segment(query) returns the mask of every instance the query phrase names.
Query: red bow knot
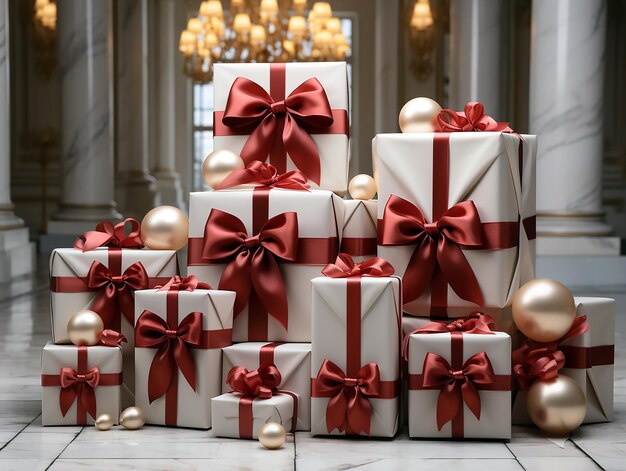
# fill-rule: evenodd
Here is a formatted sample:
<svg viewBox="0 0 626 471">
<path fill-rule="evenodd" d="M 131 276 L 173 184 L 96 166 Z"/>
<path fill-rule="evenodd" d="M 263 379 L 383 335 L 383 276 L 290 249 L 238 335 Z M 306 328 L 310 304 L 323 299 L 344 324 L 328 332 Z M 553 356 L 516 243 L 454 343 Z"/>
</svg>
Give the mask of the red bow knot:
<svg viewBox="0 0 626 471">
<path fill-rule="evenodd" d="M 531 341 L 526 341 L 523 345 L 516 349 L 512 353 L 513 373 L 518 383 L 520 390 L 526 390 L 536 379 L 545 380 L 554 379 L 558 374 L 559 370 L 563 368 L 565 364 L 565 354 L 560 350 L 558 350 L 556 344 L 541 344 Z"/>
<path fill-rule="evenodd" d="M 279 174 L 277 169 L 270 164 L 254 160 L 246 168 L 235 170 L 228 175 L 217 188 L 219 190 L 246 184 L 253 184 L 270 188 L 278 188 L 305 191 L 309 191 L 310 186 L 307 182 L 307 178 L 301 171 L 297 170 L 290 171 L 283 174 Z"/>
<path fill-rule="evenodd" d="M 329 277 L 336 278 L 359 277 L 388 277 L 394 274 L 394 269 L 392 265 L 384 259 L 377 257 L 373 257 L 360 263 L 355 263 L 351 255 L 344 253 L 340 253 L 334 263 L 330 263 L 322 270 L 322 274 Z"/>
<path fill-rule="evenodd" d="M 429 389 L 435 388 L 440 390 L 437 403 L 437 425 L 439 431 L 448 422 L 455 418 L 459 414 L 463 413 L 462 408 L 463 402 L 480 421 L 481 405 L 480 395 L 476 385 L 489 384 L 495 382 L 495 375 L 490 360 L 485 352 L 479 352 L 468 359 L 463 365 L 462 370 L 454 370 L 445 358 L 432 352 L 428 352 L 424 360 L 423 373 L 423 387 Z"/>
<path fill-rule="evenodd" d="M 211 263 L 228 263 L 219 282 L 219 289 L 237 292 L 235 304 L 235 317 L 245 308 L 252 289 L 256 292 L 261 303 L 267 311 L 286 328 L 288 327 L 288 307 L 285 283 L 278 264 L 281 259 L 293 261 L 296 259 L 298 242 L 298 221 L 296 212 L 281 213 L 268 220 L 257 235 L 249 237 L 243 224 L 237 217 L 217 209 L 211 209 L 205 228 L 202 256 Z"/>
<path fill-rule="evenodd" d="M 326 411 L 326 425 L 329 433 L 336 428 L 341 432 L 370 435 L 371 409 L 370 398 L 380 396 L 380 373 L 377 363 L 368 363 L 359 370 L 355 378 L 348 378 L 338 365 L 325 358 L 317 376 L 317 383 L 320 393 L 331 396 Z"/>
<path fill-rule="evenodd" d="M 102 332 L 99 344 L 106 346 L 115 347 L 120 345 L 123 343 L 127 342 L 126 337 L 122 334 L 114 330 L 110 329 L 106 329 Z"/>
<path fill-rule="evenodd" d="M 61 385 L 60 400 L 60 406 L 63 416 L 66 415 L 74 401 L 78 400 L 91 417 L 96 418 L 96 401 L 94 389 L 99 385 L 100 379 L 100 370 L 96 367 L 92 368 L 85 373 L 78 373 L 75 369 L 64 367 L 60 369 L 60 381 Z"/>
<path fill-rule="evenodd" d="M 144 247 L 140 232 L 140 225 L 136 219 L 128 218 L 114 226 L 111 222 L 105 221 L 98 223 L 95 230 L 86 232 L 75 240 L 74 244 L 74 248 L 80 249 L 84 252 L 92 250 L 98 247 L 108 247 L 129 248 L 138 249 Z M 125 224 L 130 223 L 131 227 L 131 231 L 127 236 L 125 233 Z"/>
<path fill-rule="evenodd" d="M 403 278 L 403 297 L 406 303 L 415 300 L 425 291 L 437 269 L 441 270 L 442 275 L 459 297 L 479 305 L 484 305 L 484 300 L 480 286 L 470 265 L 462 251 L 460 246 L 481 246 L 483 239 L 482 224 L 477 209 L 472 201 L 464 201 L 446 210 L 436 222 L 428 223 L 421 209 L 404 199 L 392 194 L 386 205 L 382 223 L 379 227 L 379 240 L 381 245 L 416 245 Z"/>
<path fill-rule="evenodd" d="M 150 367 L 148 382 L 148 393 L 150 403 L 166 394 L 179 368 L 193 390 L 196 391 L 196 368 L 195 361 L 190 348 L 201 346 L 202 337 L 202 312 L 193 312 L 189 314 L 180 322 L 178 326 L 174 329 L 163 319 L 151 311 L 145 310 L 138 319 L 135 329 L 135 346 L 141 348 L 158 348 Z"/>
<path fill-rule="evenodd" d="M 196 289 L 201 289 L 212 290 L 211 286 L 207 283 L 199 281 L 196 275 L 191 275 L 187 277 L 182 278 L 177 275 L 171 278 L 165 285 L 155 287 L 160 291 L 167 291 L 171 290 L 176 291 L 193 291 Z"/>
<path fill-rule="evenodd" d="M 482 103 L 478 102 L 470 102 L 465 105 L 464 112 L 456 112 L 450 109 L 444 109 L 436 116 L 435 129 L 438 132 L 470 132 L 474 131 L 481 132 L 487 131 L 498 132 L 514 132 L 508 126 L 509 122 L 498 122 L 484 113 L 484 107 Z"/>
<path fill-rule="evenodd" d="M 282 378 L 279 369 L 273 364 L 265 363 L 256 370 L 249 370 L 240 366 L 235 366 L 229 370 L 226 381 L 232 391 L 240 393 L 247 396 L 259 397 L 265 399 L 272 397 L 274 392 L 276 392 Z"/>
<path fill-rule="evenodd" d="M 229 93 L 222 122 L 226 127 L 251 129 L 251 133 L 240 154 L 247 166 L 254 160 L 265 161 L 275 143 L 280 146 L 282 154 L 288 153 L 295 165 L 310 179 L 319 185 L 320 181 L 320 158 L 317 146 L 307 131 L 308 128 L 326 128 L 332 125 L 334 120 L 328 98 L 322 86 L 317 79 L 311 78 L 302 83 L 283 101 L 276 102 L 259 84 L 239 76 L 234 82 Z"/>
</svg>

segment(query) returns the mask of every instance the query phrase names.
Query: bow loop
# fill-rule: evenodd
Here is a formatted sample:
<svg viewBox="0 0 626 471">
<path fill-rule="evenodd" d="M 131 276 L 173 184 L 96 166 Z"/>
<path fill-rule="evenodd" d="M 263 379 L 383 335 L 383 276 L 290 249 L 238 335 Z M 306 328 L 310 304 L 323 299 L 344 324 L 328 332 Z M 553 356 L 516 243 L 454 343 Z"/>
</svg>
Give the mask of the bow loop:
<svg viewBox="0 0 626 471">
<path fill-rule="evenodd" d="M 232 171 L 222 182 L 217 188 L 219 190 L 247 184 L 253 184 L 270 188 L 278 188 L 305 191 L 309 191 L 310 186 L 307 182 L 306 176 L 299 170 L 295 170 L 280 174 L 276 168 L 270 164 L 254 160 L 245 168 Z"/>
<path fill-rule="evenodd" d="M 282 379 L 280 372 L 274 364 L 269 363 L 265 363 L 256 370 L 250 371 L 242 366 L 235 366 L 229 370 L 226 381 L 232 391 L 240 393 L 244 395 L 249 395 L 266 399 L 272 396 L 280 384 Z"/>
<path fill-rule="evenodd" d="M 388 277 L 393 275 L 394 269 L 392 265 L 384 259 L 377 257 L 373 257 L 360 263 L 355 263 L 351 255 L 344 253 L 340 253 L 334 263 L 329 263 L 322 271 L 323 275 L 334 278 L 359 277 Z"/>
<path fill-rule="evenodd" d="M 565 356 L 563 352 L 557 348 L 556 343 L 546 344 L 541 344 L 531 341 L 527 341 L 512 352 L 513 373 L 517 381 L 520 390 L 526 390 L 536 379 L 545 380 L 554 379 L 558 374 L 559 370 L 563 368 L 565 364 Z"/>
<path fill-rule="evenodd" d="M 140 232 L 140 225 L 138 221 L 132 218 L 128 218 L 114 226 L 110 221 L 103 221 L 98 223 L 94 231 L 89 231 L 78 237 L 74 243 L 74 248 L 82 250 L 84 252 L 92 250 L 98 247 L 108 247 L 129 248 L 138 249 L 144 247 Z M 126 235 L 124 226 L 128 223 L 131 227 L 131 231 Z"/>
<path fill-rule="evenodd" d="M 435 132 L 483 132 L 487 131 L 494 132 L 514 132 L 508 126 L 509 122 L 498 122 L 489 116 L 485 114 L 483 104 L 479 102 L 470 102 L 465 105 L 463 113 L 448 109 L 441 110 L 435 120 Z"/>
<path fill-rule="evenodd" d="M 190 275 L 187 277 L 182 277 L 182 278 L 178 275 L 171 277 L 165 285 L 159 285 L 155 287 L 159 291 L 187 291 L 191 292 L 197 289 L 212 290 L 211 286 L 205 282 L 199 281 L 196 275 Z"/>
</svg>

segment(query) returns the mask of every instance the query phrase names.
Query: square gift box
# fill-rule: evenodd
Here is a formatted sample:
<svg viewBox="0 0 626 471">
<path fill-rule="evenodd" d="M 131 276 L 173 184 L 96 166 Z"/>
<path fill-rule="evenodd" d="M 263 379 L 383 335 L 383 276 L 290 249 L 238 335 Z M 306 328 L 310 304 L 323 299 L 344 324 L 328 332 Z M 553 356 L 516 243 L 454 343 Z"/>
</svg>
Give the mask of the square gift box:
<svg viewBox="0 0 626 471">
<path fill-rule="evenodd" d="M 400 398 L 400 363 L 401 283 L 397 277 L 358 277 L 342 278 L 319 277 L 312 280 L 312 363 L 311 431 L 313 435 L 361 434 L 376 437 L 392 437 L 397 433 Z M 367 406 L 342 408 L 339 398 L 352 396 L 357 393 L 365 397 Z M 377 394 L 372 393 L 372 384 L 376 382 Z"/>
<path fill-rule="evenodd" d="M 235 293 L 227 291 L 196 289 L 191 291 L 165 290 L 145 290 L 136 292 L 135 357 L 135 403 L 145 411 L 146 423 L 173 426 L 207 429 L 211 427 L 211 416 L 210 399 L 221 394 L 221 348 L 232 344 L 232 321 Z"/>
<path fill-rule="evenodd" d="M 43 426 L 56 425 L 83 425 L 92 424 L 99 415 L 105 413 L 110 415 L 117 424 L 121 406 L 122 372 L 122 352 L 120 347 L 59 345 L 49 343 L 43 348 L 42 359 L 42 422 Z"/>
<path fill-rule="evenodd" d="M 415 438 L 482 438 L 509 439 L 511 435 L 511 340 L 508 334 L 501 332 L 490 334 L 469 334 L 456 331 L 451 333 L 411 334 L 408 346 L 408 410 L 409 436 Z"/>
<path fill-rule="evenodd" d="M 379 134 L 373 141 L 374 164 L 378 174 L 378 212 L 379 256 L 389 261 L 403 278 L 405 313 L 416 316 L 428 316 L 432 318 L 463 317 L 480 307 L 487 309 L 505 307 L 520 284 L 533 276 L 534 254 L 531 241 L 534 236 L 534 163 L 537 137 L 495 132 L 456 132 L 445 133 Z"/>
<path fill-rule="evenodd" d="M 245 342 L 223 348 L 222 393 L 229 393 L 231 389 L 226 382 L 229 371 L 236 366 L 244 367 L 251 371 L 257 369 L 264 364 L 275 364 L 281 375 L 281 381 L 277 389 L 291 391 L 297 394 L 299 398 L 297 423 L 296 430 L 310 430 L 310 389 L 311 367 L 311 343 L 251 342 Z"/>
<path fill-rule="evenodd" d="M 368 258 L 377 256 L 377 220 L 378 200 L 344 200 L 345 214 L 344 212 L 343 232 L 340 252 L 350 254 L 355 261 L 361 261 Z"/>
<path fill-rule="evenodd" d="M 336 259 L 341 235 L 339 221 L 343 221 L 343 205 L 341 199 L 329 191 L 317 190 L 305 191 L 259 188 L 190 193 L 190 222 L 188 252 L 188 272 L 216 287 L 226 285 L 237 292 L 233 336 L 235 342 L 262 341 L 311 342 L 310 280 L 319 275 L 324 266 Z"/>
<path fill-rule="evenodd" d="M 304 63 L 214 64 L 214 150 L 227 149 L 241 155 L 247 165 L 253 160 L 268 161 L 282 173 L 297 169 L 302 171 L 314 187 L 344 194 L 347 188 L 349 149 L 349 106 L 346 62 L 326 62 L 322 63 Z"/>
</svg>

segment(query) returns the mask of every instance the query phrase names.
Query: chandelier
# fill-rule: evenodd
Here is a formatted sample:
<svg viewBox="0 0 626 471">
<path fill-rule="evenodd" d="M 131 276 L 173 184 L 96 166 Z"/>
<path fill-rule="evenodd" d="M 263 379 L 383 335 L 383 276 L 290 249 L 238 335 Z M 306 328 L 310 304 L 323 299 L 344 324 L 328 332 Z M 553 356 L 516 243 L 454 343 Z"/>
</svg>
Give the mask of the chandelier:
<svg viewBox="0 0 626 471">
<path fill-rule="evenodd" d="M 411 68 L 417 79 L 421 81 L 426 80 L 432 71 L 431 56 L 434 44 L 434 21 L 429 0 L 417 0 L 412 9 L 409 22 L 409 36 L 410 44 L 413 54 L 413 58 L 411 64 Z"/>
<path fill-rule="evenodd" d="M 33 9 L 34 41 L 34 47 L 36 55 L 35 69 L 38 76 L 45 80 L 51 79 L 50 78 L 57 67 L 57 4 L 48 0 L 35 0 Z"/>
<path fill-rule="evenodd" d="M 340 18 L 334 17 L 329 2 L 315 2 L 307 13 L 306 8 L 307 0 L 230 0 L 230 10 L 224 10 L 221 0 L 203 0 L 197 16 L 188 20 L 187 27 L 180 35 L 179 50 L 184 58 L 184 73 L 198 83 L 208 83 L 213 78 L 213 63 L 218 62 L 281 62 L 304 61 L 330 61 L 345 60 L 350 54 L 350 46 L 342 31 Z"/>
</svg>

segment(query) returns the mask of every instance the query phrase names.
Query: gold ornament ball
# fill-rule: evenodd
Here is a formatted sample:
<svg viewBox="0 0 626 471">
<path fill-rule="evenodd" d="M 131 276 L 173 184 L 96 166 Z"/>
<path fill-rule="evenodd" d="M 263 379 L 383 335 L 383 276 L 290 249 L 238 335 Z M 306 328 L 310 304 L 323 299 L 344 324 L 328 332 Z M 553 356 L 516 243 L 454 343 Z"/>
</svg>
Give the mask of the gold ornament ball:
<svg viewBox="0 0 626 471">
<path fill-rule="evenodd" d="M 266 448 L 272 450 L 282 447 L 285 442 L 286 436 L 286 432 L 284 428 L 281 424 L 273 422 L 269 422 L 262 426 L 259 432 L 259 440 L 262 445 Z"/>
<path fill-rule="evenodd" d="M 227 149 L 220 149 L 209 154 L 204 160 L 202 170 L 203 177 L 208 186 L 214 189 L 233 171 L 237 169 L 241 169 L 245 168 L 245 164 L 239 155 Z"/>
<path fill-rule="evenodd" d="M 528 282 L 521 287 L 514 296 L 512 302 L 512 317 L 518 329 L 530 339 L 540 342 L 551 342 L 559 339 L 567 333 L 575 320 L 576 308 L 572 293 L 562 284 L 556 281 L 548 279 L 536 279 Z"/>
<path fill-rule="evenodd" d="M 551 380 L 537 380 L 529 387 L 527 398 L 527 409 L 530 417 L 535 424 L 546 433 L 555 436 L 563 436 L 573 431 L 581 425 L 586 414 L 586 400 L 583 392 L 573 379 L 564 375 L 559 375 Z"/>
<path fill-rule="evenodd" d="M 420 133 L 433 132 L 434 128 L 433 124 L 436 117 L 442 109 L 440 105 L 432 99 L 424 97 L 419 97 L 409 100 L 402 108 L 399 115 L 399 124 L 400 128 L 403 133 Z"/>
<path fill-rule="evenodd" d="M 145 423 L 145 418 L 143 410 L 141 408 L 134 406 L 125 409 L 120 415 L 119 421 L 121 425 L 125 428 L 129 430 L 137 430 L 141 428 Z"/>
<path fill-rule="evenodd" d="M 104 327 L 101 317 L 96 313 L 90 310 L 82 310 L 72 316 L 68 322 L 67 329 L 69 338 L 72 343 L 77 346 L 92 346 L 97 344 L 100 340 Z"/>
<path fill-rule="evenodd" d="M 189 225 L 188 219 L 184 212 L 177 208 L 172 206 L 159 206 L 149 211 L 142 220 L 141 227 L 141 236 L 146 247 L 156 250 L 178 250 L 185 246 L 187 242 Z"/>
<path fill-rule="evenodd" d="M 104 413 L 98 416 L 95 422 L 95 427 L 97 430 L 104 431 L 111 429 L 114 423 L 114 420 L 112 416 L 108 414 Z"/>
<path fill-rule="evenodd" d="M 375 180 L 370 175 L 364 174 L 359 174 L 352 178 L 349 183 L 348 190 L 351 197 L 356 200 L 369 200 L 373 198 L 377 191 L 377 186 Z"/>
</svg>

